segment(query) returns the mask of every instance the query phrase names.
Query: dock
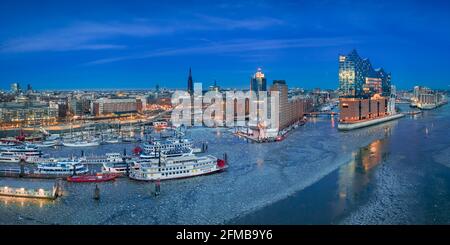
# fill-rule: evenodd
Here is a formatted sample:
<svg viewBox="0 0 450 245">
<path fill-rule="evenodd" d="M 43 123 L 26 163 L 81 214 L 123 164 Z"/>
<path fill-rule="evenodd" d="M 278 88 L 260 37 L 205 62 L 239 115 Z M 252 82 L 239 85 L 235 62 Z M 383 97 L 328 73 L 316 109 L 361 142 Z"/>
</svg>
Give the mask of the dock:
<svg viewBox="0 0 450 245">
<path fill-rule="evenodd" d="M 73 173 L 67 174 L 47 174 L 37 173 L 35 172 L 31 169 L 26 169 L 23 171 L 20 170 L 20 168 L 14 167 L 10 167 L 6 168 L 0 168 L 0 177 L 18 178 L 29 179 L 52 179 L 65 178 L 73 175 L 71 174 Z"/>
<path fill-rule="evenodd" d="M 299 120 L 279 132 L 279 135 L 275 137 L 259 138 L 253 135 L 245 133 L 246 132 L 238 131 L 234 132 L 233 134 L 239 137 L 242 137 L 255 143 L 266 143 L 277 142 L 281 141 L 285 139 L 289 133 L 296 129 L 300 126 L 303 126 L 306 122 L 306 120 Z"/>
<path fill-rule="evenodd" d="M 5 186 L 4 187 L 0 187 L 0 196 L 6 196 L 19 197 L 32 198 L 53 199 L 51 200 L 56 199 L 57 195 L 57 188 L 58 187 L 54 186 L 50 189 L 38 188 L 40 189 L 25 188 L 21 188 Z"/>
<path fill-rule="evenodd" d="M 382 123 L 393 120 L 398 119 L 404 116 L 404 114 L 400 113 L 398 114 L 396 114 L 383 117 L 369 120 L 359 122 L 351 123 L 339 123 L 338 125 L 338 129 L 341 130 L 345 131 L 346 130 L 351 130 L 366 127 Z"/>
</svg>

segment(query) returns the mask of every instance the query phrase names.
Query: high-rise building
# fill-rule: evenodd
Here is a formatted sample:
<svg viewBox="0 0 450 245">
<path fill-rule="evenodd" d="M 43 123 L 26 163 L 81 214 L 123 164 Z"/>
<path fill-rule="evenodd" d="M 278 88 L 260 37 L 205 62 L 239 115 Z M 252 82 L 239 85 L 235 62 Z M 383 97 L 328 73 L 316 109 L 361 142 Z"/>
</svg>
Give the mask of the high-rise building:
<svg viewBox="0 0 450 245">
<path fill-rule="evenodd" d="M 20 84 L 18 83 L 12 83 L 11 86 L 11 93 L 16 94 L 21 92 Z"/>
<path fill-rule="evenodd" d="M 288 95 L 288 87 L 285 80 L 274 80 L 273 84 L 270 88 L 270 92 L 272 93 L 275 91 L 279 92 L 279 107 L 277 111 L 278 113 L 279 127 L 279 131 L 293 124 L 303 118 L 305 114 L 312 110 L 312 99 L 308 98 L 301 98 L 297 97 L 289 98 Z"/>
<path fill-rule="evenodd" d="M 288 88 L 286 83 L 285 80 L 274 80 L 272 85 L 270 89 L 271 92 L 275 91 L 279 92 L 279 107 L 277 111 L 278 111 L 279 117 L 278 115 L 279 123 L 279 128 L 281 129 L 285 127 L 288 122 L 290 117 L 289 112 L 288 92 Z"/>
<path fill-rule="evenodd" d="M 252 93 L 252 97 L 249 101 L 249 107 L 253 106 L 254 107 L 256 112 L 254 116 L 256 118 L 252 118 L 249 123 L 249 126 L 253 127 L 257 127 L 261 122 L 262 117 L 264 117 L 264 101 L 263 99 L 259 97 L 259 92 L 263 91 L 267 91 L 266 84 L 266 78 L 264 74 L 261 69 L 262 68 L 258 68 L 256 73 L 251 77 L 250 84 L 250 92 Z"/>
<path fill-rule="evenodd" d="M 340 97 L 339 102 L 340 112 L 340 116 L 338 128 L 346 128 L 348 124 L 363 122 L 370 123 L 372 120 L 395 115 L 395 90 L 391 84 L 391 74 L 386 72 L 382 69 L 373 69 L 369 59 L 362 59 L 354 49 L 349 55 L 339 55 L 339 85 Z"/>
<path fill-rule="evenodd" d="M 33 89 L 32 88 L 31 84 L 27 84 L 27 92 L 32 92 Z"/>
<path fill-rule="evenodd" d="M 193 81 L 192 76 L 191 67 L 189 70 L 188 83 L 187 90 L 190 95 L 193 95 L 194 91 Z"/>
<path fill-rule="evenodd" d="M 255 73 L 251 79 L 250 86 L 250 90 L 255 92 L 257 96 L 259 91 L 267 91 L 266 80 L 264 73 L 263 74 L 261 68 L 258 68 L 256 73 Z"/>
<path fill-rule="evenodd" d="M 364 97 L 371 96 L 376 93 L 379 93 L 384 96 L 390 96 L 391 78 L 391 74 L 385 72 L 382 68 L 374 70 L 368 58 L 362 59 L 354 49 L 347 55 L 339 55 L 339 88 L 341 96 L 348 97 Z"/>
</svg>

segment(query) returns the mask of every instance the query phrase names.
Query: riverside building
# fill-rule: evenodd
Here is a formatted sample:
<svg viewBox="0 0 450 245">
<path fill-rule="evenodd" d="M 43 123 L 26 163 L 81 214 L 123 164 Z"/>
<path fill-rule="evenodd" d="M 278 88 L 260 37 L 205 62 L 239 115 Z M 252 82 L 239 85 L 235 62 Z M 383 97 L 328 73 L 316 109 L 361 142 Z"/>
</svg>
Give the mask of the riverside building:
<svg viewBox="0 0 450 245">
<path fill-rule="evenodd" d="M 342 130 L 346 130 L 368 126 L 401 117 L 404 114 L 397 114 L 395 108 L 395 87 L 391 85 L 391 74 L 385 72 L 382 68 L 374 70 L 369 60 L 361 58 L 354 49 L 349 55 L 339 55 L 339 88 L 340 96 L 339 100 L 340 116 L 338 128 Z"/>
<path fill-rule="evenodd" d="M 433 109 L 437 107 L 446 103 L 447 103 L 447 101 L 444 95 L 438 92 L 426 87 L 419 86 L 415 86 L 413 92 L 413 96 L 411 99 L 411 105 L 412 107 L 416 107 L 420 109 Z"/>
</svg>

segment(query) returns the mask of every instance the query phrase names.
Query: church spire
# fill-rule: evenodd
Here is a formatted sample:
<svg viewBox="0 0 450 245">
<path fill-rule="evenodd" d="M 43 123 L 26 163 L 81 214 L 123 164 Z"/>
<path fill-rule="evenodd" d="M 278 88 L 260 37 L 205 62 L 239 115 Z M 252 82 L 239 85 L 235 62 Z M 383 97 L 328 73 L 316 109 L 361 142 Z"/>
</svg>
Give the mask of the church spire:
<svg viewBox="0 0 450 245">
<path fill-rule="evenodd" d="M 187 89 L 188 93 L 192 95 L 193 93 L 193 82 L 192 75 L 191 66 L 189 69 L 188 85 Z"/>
</svg>

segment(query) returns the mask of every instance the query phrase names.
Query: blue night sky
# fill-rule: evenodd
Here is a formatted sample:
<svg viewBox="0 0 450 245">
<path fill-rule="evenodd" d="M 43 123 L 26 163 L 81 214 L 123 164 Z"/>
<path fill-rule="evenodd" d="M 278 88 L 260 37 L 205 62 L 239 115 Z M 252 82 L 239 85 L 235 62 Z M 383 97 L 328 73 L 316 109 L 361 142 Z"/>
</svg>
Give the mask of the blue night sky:
<svg viewBox="0 0 450 245">
<path fill-rule="evenodd" d="M 400 88 L 410 88 L 417 83 L 435 88 L 450 88 L 450 1 L 337 1 L 179 1 L 13 1 L 1 0 L 0 5 L 0 88 L 9 90 L 9 84 L 18 81 L 24 86 L 29 82 L 37 89 L 103 88 L 152 88 L 158 83 L 162 87 L 185 88 L 189 67 L 192 67 L 194 80 L 209 86 L 216 80 L 223 87 L 248 88 L 250 77 L 258 67 L 262 68 L 271 84 L 272 79 L 285 79 L 289 86 L 335 88 L 338 84 L 338 54 L 347 53 L 356 48 L 361 56 L 369 58 L 375 68 L 382 66 L 393 75 L 393 83 Z"/>
</svg>

